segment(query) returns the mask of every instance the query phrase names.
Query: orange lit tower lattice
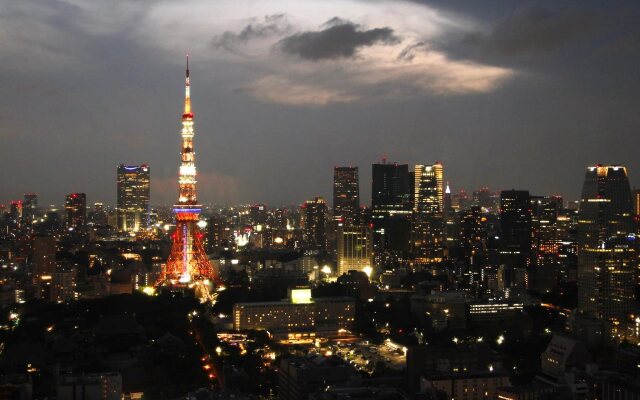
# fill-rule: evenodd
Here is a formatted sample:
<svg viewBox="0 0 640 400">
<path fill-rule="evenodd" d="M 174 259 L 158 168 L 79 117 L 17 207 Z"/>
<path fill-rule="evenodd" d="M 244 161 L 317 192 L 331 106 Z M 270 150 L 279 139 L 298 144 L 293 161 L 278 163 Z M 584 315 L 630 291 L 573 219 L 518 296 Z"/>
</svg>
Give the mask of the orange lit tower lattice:
<svg viewBox="0 0 640 400">
<path fill-rule="evenodd" d="M 181 157 L 181 163 L 179 171 L 179 199 L 173 210 L 176 216 L 176 229 L 172 236 L 172 249 L 158 282 L 159 285 L 177 288 L 194 288 L 197 296 L 204 300 L 212 299 L 211 285 L 219 284 L 219 280 L 215 273 L 206 255 L 203 244 L 203 236 L 198 227 L 199 216 L 201 209 L 196 197 L 196 178 L 195 155 L 193 143 L 194 132 L 193 125 L 193 114 L 191 110 L 189 68 L 187 55 L 186 83 L 185 99 L 181 133 L 182 140 Z"/>
</svg>

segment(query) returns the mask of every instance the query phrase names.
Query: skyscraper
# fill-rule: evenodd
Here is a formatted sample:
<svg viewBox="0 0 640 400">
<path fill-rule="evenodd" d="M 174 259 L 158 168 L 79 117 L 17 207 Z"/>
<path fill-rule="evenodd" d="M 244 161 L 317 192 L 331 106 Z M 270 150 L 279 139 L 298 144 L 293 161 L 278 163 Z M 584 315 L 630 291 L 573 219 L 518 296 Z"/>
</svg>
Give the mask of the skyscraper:
<svg viewBox="0 0 640 400">
<path fill-rule="evenodd" d="M 120 164 L 117 169 L 117 219 L 118 229 L 122 232 L 135 232 L 149 227 L 150 176 L 150 169 L 148 165 L 144 164 L 138 166 L 134 165 L 132 166 Z"/>
<path fill-rule="evenodd" d="M 414 201 L 413 210 L 414 216 L 412 238 L 413 249 L 416 262 L 420 263 L 437 262 L 443 259 L 443 222 L 444 198 L 443 175 L 443 165 L 437 161 L 434 165 L 415 165 Z"/>
<path fill-rule="evenodd" d="M 407 164 L 388 163 L 384 159 L 382 163 L 376 163 L 372 165 L 372 207 L 373 241 L 375 251 L 378 255 L 385 252 L 394 253 L 403 253 L 409 250 L 410 241 L 412 205 L 413 201 L 412 181 Z"/>
<path fill-rule="evenodd" d="M 40 279 L 43 277 L 50 277 L 55 270 L 56 266 L 56 251 L 57 253 L 56 241 L 53 236 L 45 235 L 36 235 L 33 239 L 32 271 L 35 279 Z"/>
<path fill-rule="evenodd" d="M 304 230 L 304 246 L 307 250 L 326 251 L 326 236 L 325 221 L 327 209 L 326 202 L 322 197 L 316 197 L 312 200 L 306 201 L 302 206 L 302 214 Z"/>
<path fill-rule="evenodd" d="M 337 243 L 337 259 L 338 265 L 337 269 L 338 275 L 346 274 L 350 270 L 362 271 L 371 277 L 372 269 L 372 251 L 371 230 L 369 226 L 365 225 L 349 225 L 338 228 Z"/>
<path fill-rule="evenodd" d="M 103 204 L 104 203 L 96 202 L 93 209 L 88 216 L 89 221 L 95 225 L 108 225 L 108 216 Z"/>
<path fill-rule="evenodd" d="M 557 224 L 558 218 L 562 211 L 562 197 L 558 196 L 531 196 L 532 224 L 532 250 L 533 262 L 538 266 L 557 262 L 557 258 L 562 239 Z"/>
<path fill-rule="evenodd" d="M 34 285 L 36 298 L 48 298 L 46 289 L 50 287 L 51 280 L 53 275 L 56 271 L 56 261 L 57 249 L 55 237 L 48 235 L 37 235 L 33 238 L 32 255 L 32 282 Z"/>
<path fill-rule="evenodd" d="M 22 201 L 18 200 L 14 201 L 12 201 L 11 200 L 9 213 L 12 223 L 19 224 L 22 220 L 23 206 Z"/>
<path fill-rule="evenodd" d="M 66 214 L 66 224 L 67 228 L 78 228 L 83 227 L 86 223 L 86 218 L 87 214 L 86 209 L 86 193 L 73 193 L 66 196 L 65 204 Z"/>
<path fill-rule="evenodd" d="M 37 216 L 38 198 L 37 194 L 29 193 L 24 195 L 22 206 L 23 206 L 22 211 L 22 220 L 27 223 L 31 224 Z"/>
<path fill-rule="evenodd" d="M 360 205 L 359 198 L 359 182 L 358 167 L 334 167 L 333 205 L 333 209 L 334 219 L 340 224 L 347 225 L 351 225 L 355 222 Z"/>
<path fill-rule="evenodd" d="M 563 209 L 562 196 L 530 196 L 530 201 L 532 228 L 531 269 L 533 273 L 530 287 L 540 291 L 549 291 L 555 288 L 561 276 L 563 262 L 566 257 L 560 255 L 560 250 L 564 239 L 558 221 Z"/>
<path fill-rule="evenodd" d="M 211 299 L 210 285 L 218 280 L 206 255 L 203 244 L 203 235 L 197 226 L 201 209 L 196 196 L 196 175 L 195 156 L 193 139 L 194 135 L 193 123 L 194 115 L 191 110 L 188 56 L 185 83 L 185 98 L 184 111 L 182 115 L 182 125 L 181 136 L 182 140 L 181 153 L 181 165 L 179 171 L 179 195 L 178 202 L 174 207 L 174 212 L 176 216 L 176 229 L 172 236 L 173 243 L 169 257 L 160 277 L 159 284 L 171 287 L 194 287 L 197 296 L 203 300 Z"/>
<path fill-rule="evenodd" d="M 608 320 L 619 318 L 634 308 L 634 285 L 638 260 L 637 251 L 638 247 L 637 239 L 629 234 L 633 232 L 632 201 L 626 167 L 615 165 L 606 166 L 598 165 L 587 168 L 580 204 L 578 223 L 578 305 L 580 310 L 597 318 Z"/>
<path fill-rule="evenodd" d="M 500 228 L 501 232 L 500 241 L 500 252 L 499 261 L 501 265 L 505 265 L 508 270 L 515 268 L 526 268 L 530 266 L 531 255 L 532 217 L 531 213 L 530 196 L 528 191 L 520 190 L 510 190 L 506 191 L 502 191 L 500 197 Z"/>
</svg>

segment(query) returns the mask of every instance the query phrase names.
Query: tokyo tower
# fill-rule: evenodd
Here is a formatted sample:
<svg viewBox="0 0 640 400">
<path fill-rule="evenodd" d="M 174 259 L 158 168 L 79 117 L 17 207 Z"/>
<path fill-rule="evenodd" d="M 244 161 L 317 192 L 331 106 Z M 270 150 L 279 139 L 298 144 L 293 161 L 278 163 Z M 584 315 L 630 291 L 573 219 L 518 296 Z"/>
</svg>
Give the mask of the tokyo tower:
<svg viewBox="0 0 640 400">
<path fill-rule="evenodd" d="M 193 288 L 200 299 L 204 301 L 215 299 L 211 290 L 214 284 L 220 283 L 206 255 L 203 244 L 203 235 L 200 231 L 198 225 L 201 208 L 197 201 L 196 194 L 196 178 L 195 155 L 193 143 L 194 133 L 193 124 L 194 116 L 191 110 L 189 66 L 187 58 L 185 99 L 181 133 L 182 142 L 181 153 L 181 163 L 179 171 L 179 195 L 178 202 L 173 208 L 176 218 L 176 229 L 172 236 L 172 248 L 165 267 L 158 281 L 158 285 L 177 289 L 188 288 Z"/>
</svg>

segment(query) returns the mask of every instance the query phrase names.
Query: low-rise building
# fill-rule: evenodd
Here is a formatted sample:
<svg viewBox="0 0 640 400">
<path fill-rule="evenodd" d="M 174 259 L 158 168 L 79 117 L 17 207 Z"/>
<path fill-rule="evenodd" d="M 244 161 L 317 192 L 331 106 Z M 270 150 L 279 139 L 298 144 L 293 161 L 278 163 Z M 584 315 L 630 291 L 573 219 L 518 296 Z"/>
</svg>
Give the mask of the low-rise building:
<svg viewBox="0 0 640 400">
<path fill-rule="evenodd" d="M 294 340 L 321 337 L 334 337 L 351 329 L 355 318 L 355 299 L 348 297 L 311 298 L 311 288 L 295 288 L 290 291 L 289 298 L 278 302 L 266 302 L 236 303 L 233 308 L 233 314 L 234 330 L 266 330 L 275 338 Z"/>
<path fill-rule="evenodd" d="M 122 376 L 115 371 L 110 373 L 83 374 L 81 375 L 63 375 L 58 378 L 57 391 L 57 400 L 74 400 L 78 399 L 89 400 L 120 400 L 122 397 Z"/>
<path fill-rule="evenodd" d="M 349 383 L 359 383 L 359 377 L 354 369 L 338 357 L 334 356 L 330 357 L 326 357 L 316 354 L 310 354 L 306 356 L 296 356 L 284 357 L 281 361 L 278 373 L 279 397 L 280 400 L 306 400 L 310 394 L 322 391 L 333 385 L 341 385 Z"/>
<path fill-rule="evenodd" d="M 485 301 L 483 302 L 474 302 L 467 305 L 467 311 L 469 323 L 473 324 L 492 323 L 498 323 L 512 318 L 521 314 L 525 305 L 521 302 L 501 301 Z"/>
<path fill-rule="evenodd" d="M 446 394 L 446 398 L 452 399 L 480 400 L 497 398 L 498 389 L 511 383 L 507 371 L 490 369 L 486 371 L 476 371 L 461 373 L 446 373 L 444 374 L 432 373 L 421 377 L 420 386 L 420 393 L 431 393 L 435 397 L 442 393 Z"/>
</svg>

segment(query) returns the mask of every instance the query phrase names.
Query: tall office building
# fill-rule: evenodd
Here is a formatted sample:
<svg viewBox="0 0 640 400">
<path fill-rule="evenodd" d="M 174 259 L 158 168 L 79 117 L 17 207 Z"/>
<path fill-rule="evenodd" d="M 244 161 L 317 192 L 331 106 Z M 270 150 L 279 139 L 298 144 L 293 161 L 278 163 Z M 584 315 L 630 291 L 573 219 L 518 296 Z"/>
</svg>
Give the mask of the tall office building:
<svg viewBox="0 0 640 400">
<path fill-rule="evenodd" d="M 33 239 L 32 271 L 35 278 L 50 277 L 56 268 L 56 251 L 57 253 L 56 241 L 53 236 L 45 235 L 36 235 Z"/>
<path fill-rule="evenodd" d="M 18 200 L 14 201 L 11 201 L 10 205 L 9 214 L 12 223 L 19 224 L 22 220 L 23 206 L 22 201 Z"/>
<path fill-rule="evenodd" d="M 563 209 L 563 202 L 561 196 L 530 196 L 531 219 L 532 223 L 531 274 L 530 288 L 543 292 L 553 290 L 557 285 L 566 269 L 562 267 L 567 260 L 565 255 L 561 255 L 560 251 L 563 245 L 563 241 L 567 243 L 567 238 L 562 231 L 557 219 L 561 216 Z"/>
<path fill-rule="evenodd" d="M 327 239 L 326 235 L 325 222 L 327 210 L 326 201 L 321 197 L 316 197 L 312 200 L 306 201 L 302 206 L 302 213 L 304 232 L 304 245 L 306 250 L 325 251 L 326 249 Z"/>
<path fill-rule="evenodd" d="M 66 196 L 65 204 L 66 214 L 66 224 L 67 228 L 80 228 L 86 224 L 86 218 L 87 214 L 86 207 L 86 193 L 73 193 Z"/>
<path fill-rule="evenodd" d="M 640 235 L 640 189 L 637 189 L 633 191 L 633 206 L 635 217 L 635 224 L 636 234 Z"/>
<path fill-rule="evenodd" d="M 268 210 L 267 205 L 263 204 L 257 204 L 249 206 L 249 220 L 250 224 L 254 225 L 264 225 L 267 223 L 268 215 Z"/>
<path fill-rule="evenodd" d="M 103 204 L 103 203 L 98 202 L 95 203 L 92 211 L 88 213 L 88 218 L 91 223 L 95 225 L 108 225 L 108 216 Z"/>
<path fill-rule="evenodd" d="M 337 260 L 338 264 L 337 271 L 339 276 L 348 273 L 348 271 L 353 270 L 365 272 L 370 277 L 373 270 L 372 265 L 372 245 L 371 230 L 368 225 L 351 225 L 338 228 L 337 243 Z"/>
<path fill-rule="evenodd" d="M 471 206 L 469 209 L 460 211 L 458 214 L 457 229 L 458 227 L 458 244 L 463 253 L 463 255 L 471 269 L 472 273 L 477 273 L 484 265 L 487 257 L 486 250 L 487 223 L 480 206 Z"/>
<path fill-rule="evenodd" d="M 630 235 L 633 231 L 633 213 L 631 193 L 626 168 L 618 165 L 605 166 L 598 165 L 587 168 L 580 204 L 578 223 L 578 306 L 580 310 L 597 318 L 608 320 L 619 318 L 634 308 L 634 286 L 638 261 L 638 239 Z"/>
<path fill-rule="evenodd" d="M 35 220 L 37 216 L 38 198 L 37 194 L 29 193 L 24 195 L 22 206 L 22 220 L 27 223 L 31 224 Z"/>
<path fill-rule="evenodd" d="M 472 201 L 473 205 L 481 207 L 481 209 L 491 209 L 493 204 L 491 196 L 492 194 L 488 188 L 485 187 L 478 190 L 474 191 L 472 197 Z"/>
<path fill-rule="evenodd" d="M 531 262 L 532 224 L 532 219 L 530 201 L 530 195 L 528 191 L 518 190 L 510 190 L 506 191 L 502 191 L 500 197 L 500 227 L 501 233 L 500 238 L 499 259 L 499 263 L 505 266 L 506 270 L 510 271 L 516 268 L 528 268 Z M 507 282 L 508 287 L 511 282 Z"/>
<path fill-rule="evenodd" d="M 562 237 L 557 222 L 563 208 L 562 197 L 558 196 L 531 196 L 530 199 L 532 219 L 532 255 L 534 264 L 538 266 L 557 262 L 557 258 L 562 241 Z"/>
<path fill-rule="evenodd" d="M 147 229 L 149 225 L 150 178 L 150 169 L 148 165 L 144 164 L 138 166 L 134 165 L 133 166 L 121 164 L 117 168 L 117 219 L 118 229 L 122 232 L 137 232 L 142 229 Z"/>
<path fill-rule="evenodd" d="M 413 191 L 413 184 L 407 164 L 387 163 L 384 159 L 383 163 L 372 164 L 372 206 L 373 242 L 376 253 L 393 252 L 403 253 L 409 250 L 410 240 Z"/>
<path fill-rule="evenodd" d="M 360 206 L 359 195 L 359 182 L 358 167 L 334 167 L 333 205 L 333 212 L 334 218 L 339 224 L 346 225 L 351 225 L 355 223 Z"/>
<path fill-rule="evenodd" d="M 443 168 L 441 163 L 437 162 L 432 165 L 416 165 L 414 171 L 414 185 L 413 224 L 412 241 L 414 254 L 416 262 L 421 263 L 437 262 L 443 259 L 443 244 L 444 236 L 443 231 L 444 223 L 443 219 L 444 203 Z"/>
</svg>

